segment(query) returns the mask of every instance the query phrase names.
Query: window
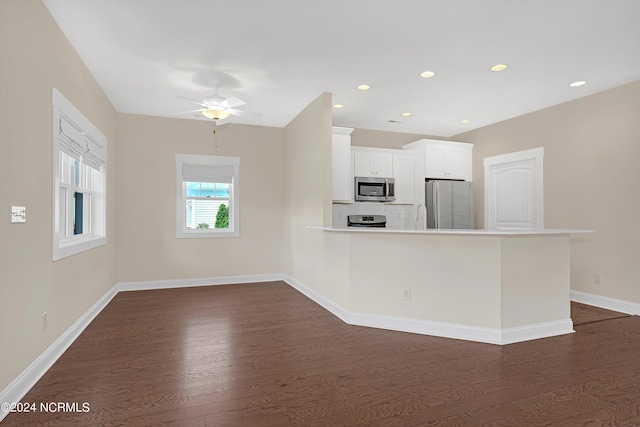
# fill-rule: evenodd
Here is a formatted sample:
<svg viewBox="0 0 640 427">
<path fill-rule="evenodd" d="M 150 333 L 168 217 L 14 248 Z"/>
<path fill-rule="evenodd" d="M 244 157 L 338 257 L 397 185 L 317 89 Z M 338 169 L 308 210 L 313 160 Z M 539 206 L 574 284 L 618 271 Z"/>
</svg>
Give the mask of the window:
<svg viewBox="0 0 640 427">
<path fill-rule="evenodd" d="M 177 196 L 176 219 L 176 238 L 239 237 L 239 169 L 240 159 L 236 157 L 230 157 L 176 154 L 176 180 Z"/>
<path fill-rule="evenodd" d="M 99 246 L 106 244 L 106 205 L 105 201 L 107 140 L 61 93 L 53 89 L 53 183 L 54 187 L 53 208 L 54 217 L 53 230 L 53 261 Z"/>
</svg>

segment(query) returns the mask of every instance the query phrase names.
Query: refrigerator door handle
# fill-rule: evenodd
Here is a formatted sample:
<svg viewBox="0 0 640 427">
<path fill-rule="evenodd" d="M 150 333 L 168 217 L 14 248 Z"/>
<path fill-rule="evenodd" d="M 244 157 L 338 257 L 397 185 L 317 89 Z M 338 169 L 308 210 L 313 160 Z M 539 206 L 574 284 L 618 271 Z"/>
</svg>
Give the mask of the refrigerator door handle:
<svg viewBox="0 0 640 427">
<path fill-rule="evenodd" d="M 432 188 L 432 202 L 434 207 L 433 211 L 434 219 L 434 225 L 435 229 L 439 229 L 440 218 L 440 214 L 438 206 L 438 186 L 436 182 L 434 182 Z"/>
</svg>

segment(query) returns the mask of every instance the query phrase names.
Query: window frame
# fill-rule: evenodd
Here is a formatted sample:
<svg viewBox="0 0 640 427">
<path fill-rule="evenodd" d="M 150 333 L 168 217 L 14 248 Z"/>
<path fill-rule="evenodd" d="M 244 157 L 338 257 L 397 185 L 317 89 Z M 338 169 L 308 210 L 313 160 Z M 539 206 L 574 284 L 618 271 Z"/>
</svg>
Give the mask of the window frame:
<svg viewBox="0 0 640 427">
<path fill-rule="evenodd" d="M 53 146 L 52 155 L 53 171 L 53 231 L 52 260 L 56 261 L 106 244 L 106 203 L 107 157 L 107 138 L 69 101 L 57 90 L 53 89 L 52 94 L 53 116 L 52 136 Z M 91 144 L 100 148 L 103 152 L 104 162 L 99 169 L 91 168 L 97 171 L 93 178 L 93 187 L 90 191 L 81 184 L 76 185 L 73 181 L 65 183 L 60 178 L 61 153 L 69 154 L 61 147 L 60 125 L 61 118 L 72 125 L 83 138 L 91 139 Z M 74 235 L 73 228 L 68 226 L 73 223 L 70 217 L 73 211 L 70 207 L 74 200 L 74 191 L 89 195 L 88 207 L 89 223 L 85 225 L 90 227 L 90 232 Z M 64 211 L 61 210 L 60 192 L 63 187 L 66 193 Z M 82 159 L 77 163 L 81 173 L 80 182 L 84 179 L 82 172 L 84 163 Z M 66 223 L 67 236 L 62 234 L 61 221 Z"/>
<path fill-rule="evenodd" d="M 186 154 L 175 154 L 176 168 L 176 238 L 232 238 L 240 236 L 240 157 L 213 156 Z M 187 199 L 196 199 L 193 197 L 187 197 L 185 189 L 185 180 L 183 177 L 183 164 L 211 167 L 228 166 L 233 167 L 233 173 L 230 192 L 229 193 L 229 228 L 225 229 L 217 228 L 197 228 L 191 229 L 186 227 L 186 205 Z"/>
</svg>

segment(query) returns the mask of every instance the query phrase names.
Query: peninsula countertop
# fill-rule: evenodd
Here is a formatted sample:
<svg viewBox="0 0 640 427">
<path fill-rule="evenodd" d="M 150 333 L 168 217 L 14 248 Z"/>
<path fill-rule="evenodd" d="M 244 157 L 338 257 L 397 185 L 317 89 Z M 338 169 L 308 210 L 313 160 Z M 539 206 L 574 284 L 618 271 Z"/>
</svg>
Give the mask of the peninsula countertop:
<svg viewBox="0 0 640 427">
<path fill-rule="evenodd" d="M 492 229 L 398 229 L 370 227 L 349 227 L 327 226 L 307 226 L 308 229 L 313 229 L 334 232 L 363 233 L 398 234 L 448 235 L 473 235 L 506 236 L 541 235 L 556 235 L 571 234 L 590 233 L 595 232 L 592 230 L 564 229 L 553 229 L 549 228 L 539 229 L 518 229 L 514 228 Z"/>
</svg>

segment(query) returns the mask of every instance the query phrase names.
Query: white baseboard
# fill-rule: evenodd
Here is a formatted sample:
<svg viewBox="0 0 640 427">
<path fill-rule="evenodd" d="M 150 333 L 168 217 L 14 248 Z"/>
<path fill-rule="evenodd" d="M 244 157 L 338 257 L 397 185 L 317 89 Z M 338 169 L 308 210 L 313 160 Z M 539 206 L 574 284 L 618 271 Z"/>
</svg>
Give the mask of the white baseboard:
<svg viewBox="0 0 640 427">
<path fill-rule="evenodd" d="M 501 340 L 500 344 L 508 344 L 527 341 L 572 333 L 576 332 L 573 329 L 573 323 L 571 319 L 557 321 L 540 323 L 517 327 L 504 329 L 501 330 Z"/>
<path fill-rule="evenodd" d="M 283 280 L 285 275 L 279 273 L 277 274 L 249 275 L 237 276 L 231 276 L 185 279 L 164 280 L 148 281 L 126 282 L 117 283 L 119 291 L 132 291 L 177 288 L 204 286 L 209 286 L 233 284 L 267 282 Z"/>
<path fill-rule="evenodd" d="M 350 325 L 350 312 L 338 304 L 320 294 L 314 290 L 304 285 L 288 275 L 284 275 L 280 280 L 284 281 L 292 287 L 333 314 L 344 322 Z"/>
<path fill-rule="evenodd" d="M 570 293 L 570 299 L 575 302 L 594 306 L 631 315 L 640 315 L 640 304 L 622 300 L 601 296 L 584 292 L 571 290 Z"/>
<path fill-rule="evenodd" d="M 554 322 L 548 322 L 507 329 L 486 328 L 457 324 L 412 319 L 363 313 L 352 312 L 334 302 L 289 276 L 285 275 L 282 280 L 348 324 L 383 329 L 471 341 L 502 345 L 542 338 L 566 334 L 574 332 L 571 319 Z"/>
<path fill-rule="evenodd" d="M 3 390 L 0 393 L 0 402 L 15 403 L 19 402 L 26 394 L 48 370 L 70 346 L 91 322 L 115 296 L 118 292 L 118 286 L 116 285 L 108 291 L 71 326 L 13 381 Z M 0 423 L 9 413 L 0 410 Z"/>
</svg>

